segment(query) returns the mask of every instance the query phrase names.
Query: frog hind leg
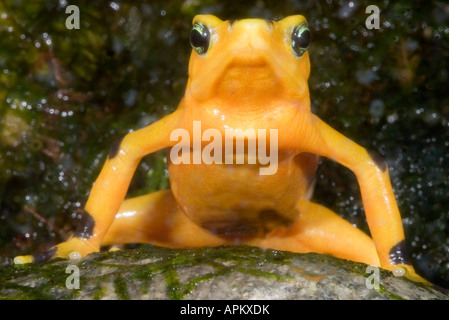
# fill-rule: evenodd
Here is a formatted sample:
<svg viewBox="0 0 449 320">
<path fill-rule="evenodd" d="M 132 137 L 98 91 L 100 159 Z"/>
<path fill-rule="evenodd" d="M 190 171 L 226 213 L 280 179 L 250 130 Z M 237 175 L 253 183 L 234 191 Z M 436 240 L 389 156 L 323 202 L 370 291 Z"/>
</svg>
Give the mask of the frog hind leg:
<svg viewBox="0 0 449 320">
<path fill-rule="evenodd" d="M 274 231 L 265 238 L 260 240 L 255 240 L 254 245 L 273 249 L 304 253 L 307 252 L 312 252 L 324 254 L 329 254 L 336 257 L 354 261 L 361 262 L 371 265 L 380 266 L 380 261 L 373 240 L 362 231 L 351 224 L 326 207 L 314 203 L 307 200 L 301 200 L 298 204 L 298 208 L 300 213 L 297 219 L 291 226 L 284 230 Z"/>
<path fill-rule="evenodd" d="M 121 206 L 119 211 L 102 241 L 102 246 L 107 245 L 131 243 L 148 243 L 164 247 L 179 248 L 186 248 L 208 246 L 217 246 L 226 244 L 224 240 L 212 234 L 191 222 L 185 215 L 179 207 L 171 191 L 172 190 L 164 190 L 125 200 Z"/>
<path fill-rule="evenodd" d="M 365 263 L 374 266 L 381 266 L 380 259 L 373 240 L 368 235 L 345 220 L 329 209 L 325 207 L 307 200 L 301 200 L 298 204 L 298 209 L 300 214 L 296 221 L 287 229 L 275 231 L 263 239 L 253 241 L 252 245 L 273 249 L 304 253 L 309 252 L 314 252 L 324 254 L 329 254 L 336 257 L 348 260 Z M 412 266 L 403 264 L 398 267 L 405 269 L 403 273 L 399 272 L 398 275 L 403 275 L 412 280 L 429 284 L 429 282 L 417 274 Z"/>
<path fill-rule="evenodd" d="M 125 200 L 103 240 L 101 245 L 107 245 L 127 243 L 149 243 L 161 246 L 175 248 L 186 248 L 206 246 L 216 246 L 230 244 L 222 238 L 213 234 L 191 222 L 183 213 L 170 190 L 164 190 L 142 196 Z M 379 266 L 380 262 L 373 240 L 363 232 L 330 210 L 322 206 L 306 200 L 301 200 L 298 204 L 300 215 L 290 228 L 279 234 L 275 231 L 265 238 L 249 240 L 247 244 L 261 247 L 298 252 L 315 252 L 333 255 L 337 257 Z"/>
</svg>

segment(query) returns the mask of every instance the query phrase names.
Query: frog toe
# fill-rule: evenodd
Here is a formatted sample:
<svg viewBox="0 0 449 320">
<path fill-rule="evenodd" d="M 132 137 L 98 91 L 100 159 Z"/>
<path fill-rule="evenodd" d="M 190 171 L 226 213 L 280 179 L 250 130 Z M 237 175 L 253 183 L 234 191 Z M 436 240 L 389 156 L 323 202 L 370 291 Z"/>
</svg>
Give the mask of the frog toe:
<svg viewBox="0 0 449 320">
<path fill-rule="evenodd" d="M 81 238 L 73 237 L 65 242 L 58 244 L 55 248 L 55 253 L 54 257 L 57 257 L 69 259 L 78 259 L 84 257 L 90 253 L 99 251 L 99 246 L 92 244 L 89 240 Z"/>
<path fill-rule="evenodd" d="M 35 263 L 44 262 L 49 260 L 55 257 L 56 250 L 56 246 L 44 252 L 33 255 L 29 255 L 17 256 L 14 259 L 14 264 L 18 265 L 20 264 Z"/>
<path fill-rule="evenodd" d="M 18 265 L 32 263 L 34 262 L 34 257 L 31 255 L 24 255 L 22 256 L 18 256 L 14 257 L 14 264 Z"/>
<path fill-rule="evenodd" d="M 418 282 L 429 285 L 431 285 L 431 283 L 419 275 L 418 275 L 414 269 L 411 265 L 398 265 L 394 270 L 393 268 L 392 272 L 395 277 L 405 277 L 413 281 Z"/>
</svg>

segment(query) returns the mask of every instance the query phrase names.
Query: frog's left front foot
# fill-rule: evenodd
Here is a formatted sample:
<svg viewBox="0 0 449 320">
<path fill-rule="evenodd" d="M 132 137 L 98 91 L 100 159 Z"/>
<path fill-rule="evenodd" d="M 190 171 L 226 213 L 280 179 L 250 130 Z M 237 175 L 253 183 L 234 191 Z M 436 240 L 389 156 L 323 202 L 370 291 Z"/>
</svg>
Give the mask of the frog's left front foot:
<svg viewBox="0 0 449 320">
<path fill-rule="evenodd" d="M 23 264 L 37 262 L 44 262 L 57 257 L 69 259 L 78 259 L 84 257 L 90 253 L 99 251 L 99 246 L 94 245 L 88 240 L 76 237 L 72 237 L 66 241 L 57 245 L 50 249 L 45 252 L 34 255 L 18 256 L 14 258 L 14 264 Z"/>
</svg>

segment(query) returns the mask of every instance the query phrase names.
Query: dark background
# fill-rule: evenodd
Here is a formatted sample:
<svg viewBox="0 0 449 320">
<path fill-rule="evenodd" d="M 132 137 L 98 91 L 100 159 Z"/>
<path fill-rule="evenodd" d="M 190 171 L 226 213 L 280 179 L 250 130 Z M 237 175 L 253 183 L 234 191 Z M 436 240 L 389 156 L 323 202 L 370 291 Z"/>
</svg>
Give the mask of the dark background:
<svg viewBox="0 0 449 320">
<path fill-rule="evenodd" d="M 80 30 L 65 28 L 67 1 L 2 0 L 0 4 L 0 263 L 7 264 L 16 255 L 42 251 L 63 240 L 71 233 L 86 200 L 91 186 L 99 172 L 113 141 L 122 134 L 145 126 L 174 110 L 182 97 L 187 78 L 187 66 L 191 48 L 188 39 L 192 18 L 199 13 L 212 13 L 223 19 L 253 17 L 276 19 L 299 13 L 308 19 L 312 34 L 310 87 L 313 112 L 337 130 L 368 149 L 375 150 L 384 156 L 389 166 L 393 186 L 403 218 L 408 248 L 417 271 L 439 285 L 449 288 L 449 164 L 449 100 L 448 96 L 449 30 L 449 5 L 442 1 L 356 1 L 232 1 L 73 1 L 80 9 Z M 321 159 L 314 200 L 331 208 L 368 233 L 357 182 L 350 171 L 326 159 Z M 163 151 L 144 158 L 135 175 L 128 195 L 133 196 L 169 187 Z M 373 3 L 380 8 L 380 29 L 367 30 L 365 8 Z"/>
</svg>

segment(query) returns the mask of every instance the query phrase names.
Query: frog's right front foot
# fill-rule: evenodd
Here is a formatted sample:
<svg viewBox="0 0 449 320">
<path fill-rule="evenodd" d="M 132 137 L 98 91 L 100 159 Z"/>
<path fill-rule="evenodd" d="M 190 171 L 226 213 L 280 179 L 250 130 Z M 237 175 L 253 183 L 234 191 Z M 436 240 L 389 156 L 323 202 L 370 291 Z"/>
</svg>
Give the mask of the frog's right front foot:
<svg viewBox="0 0 449 320">
<path fill-rule="evenodd" d="M 72 237 L 66 241 L 57 245 L 50 249 L 45 252 L 34 255 L 18 256 L 14 258 L 14 264 L 23 264 L 37 262 L 44 262 L 57 257 L 69 259 L 78 259 L 84 257 L 90 253 L 99 251 L 99 246 L 93 245 L 89 240 L 75 237 Z"/>
</svg>

